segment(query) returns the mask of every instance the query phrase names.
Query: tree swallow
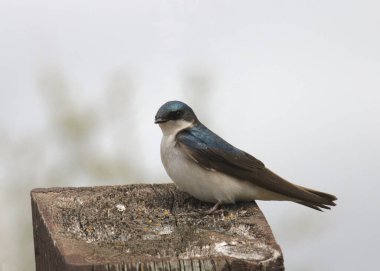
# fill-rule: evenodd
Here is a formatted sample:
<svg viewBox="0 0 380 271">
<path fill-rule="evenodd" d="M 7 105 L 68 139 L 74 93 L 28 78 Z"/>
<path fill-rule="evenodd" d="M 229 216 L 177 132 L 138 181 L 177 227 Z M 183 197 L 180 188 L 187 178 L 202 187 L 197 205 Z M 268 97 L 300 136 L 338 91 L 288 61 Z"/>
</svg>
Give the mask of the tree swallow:
<svg viewBox="0 0 380 271">
<path fill-rule="evenodd" d="M 200 122 L 191 108 L 183 102 L 177 101 L 169 101 L 160 107 L 155 117 L 155 123 L 160 125 L 163 135 L 160 148 L 161 159 L 167 173 L 180 189 L 188 193 L 199 200 L 216 204 L 206 213 L 211 214 L 223 203 L 234 203 L 238 201 L 267 200 L 281 200 L 292 201 L 320 211 L 336 205 L 334 201 L 338 199 L 333 195 L 290 183 L 271 171 L 259 160 L 247 153 L 233 146 L 214 133 Z"/>
</svg>

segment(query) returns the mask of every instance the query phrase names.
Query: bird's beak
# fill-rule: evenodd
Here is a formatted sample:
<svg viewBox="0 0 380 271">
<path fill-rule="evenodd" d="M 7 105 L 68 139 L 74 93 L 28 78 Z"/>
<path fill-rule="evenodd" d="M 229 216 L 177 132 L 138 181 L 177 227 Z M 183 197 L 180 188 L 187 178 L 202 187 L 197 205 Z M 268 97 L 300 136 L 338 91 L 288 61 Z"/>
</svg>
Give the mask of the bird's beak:
<svg viewBox="0 0 380 271">
<path fill-rule="evenodd" d="M 157 119 L 156 117 L 154 123 L 157 124 L 166 122 L 166 120 L 162 118 L 158 117 Z"/>
</svg>

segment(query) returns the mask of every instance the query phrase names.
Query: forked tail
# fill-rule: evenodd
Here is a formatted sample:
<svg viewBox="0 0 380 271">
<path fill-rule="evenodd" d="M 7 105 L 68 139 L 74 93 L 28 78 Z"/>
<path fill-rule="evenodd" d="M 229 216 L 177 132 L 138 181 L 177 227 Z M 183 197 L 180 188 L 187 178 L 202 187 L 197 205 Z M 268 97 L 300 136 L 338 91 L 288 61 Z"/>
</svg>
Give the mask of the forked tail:
<svg viewBox="0 0 380 271">
<path fill-rule="evenodd" d="M 321 209 L 331 209 L 330 206 L 336 206 L 336 203 L 333 201 L 337 201 L 337 197 L 333 195 L 315 190 L 307 188 L 301 186 L 297 186 L 300 188 L 307 191 L 308 192 L 318 196 L 321 199 L 317 201 L 313 200 L 314 201 L 297 201 L 297 203 L 301 204 L 314 209 L 321 211 L 324 211 Z"/>
</svg>

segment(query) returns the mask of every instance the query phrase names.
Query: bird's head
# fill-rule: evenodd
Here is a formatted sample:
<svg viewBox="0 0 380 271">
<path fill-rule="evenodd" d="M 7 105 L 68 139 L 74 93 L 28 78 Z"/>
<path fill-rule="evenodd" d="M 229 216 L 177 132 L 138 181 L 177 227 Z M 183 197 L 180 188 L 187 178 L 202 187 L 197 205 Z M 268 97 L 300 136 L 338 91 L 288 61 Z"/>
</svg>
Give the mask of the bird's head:
<svg viewBox="0 0 380 271">
<path fill-rule="evenodd" d="M 160 127 L 165 135 L 171 134 L 175 134 L 181 130 L 192 126 L 198 121 L 196 116 L 192 109 L 186 104 L 182 102 L 178 101 L 169 101 L 161 106 L 158 111 L 155 117 L 155 123 L 160 125 Z"/>
</svg>

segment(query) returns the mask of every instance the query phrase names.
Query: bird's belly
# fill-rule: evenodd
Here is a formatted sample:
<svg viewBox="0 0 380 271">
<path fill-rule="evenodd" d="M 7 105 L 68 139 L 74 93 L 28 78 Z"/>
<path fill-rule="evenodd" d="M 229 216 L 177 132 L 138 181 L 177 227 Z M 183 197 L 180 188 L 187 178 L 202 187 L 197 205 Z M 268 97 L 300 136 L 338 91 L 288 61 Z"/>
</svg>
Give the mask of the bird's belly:
<svg viewBox="0 0 380 271">
<path fill-rule="evenodd" d="M 257 199 L 269 200 L 274 199 L 272 193 L 245 181 L 239 180 L 225 174 L 210 170 L 206 170 L 188 158 L 174 145 L 170 146 L 166 145 L 167 147 L 161 146 L 161 155 L 162 161 L 167 172 L 170 177 L 177 185 L 181 190 L 190 194 L 200 200 L 208 202 L 215 202 L 220 201 L 223 203 L 233 203 L 237 201 L 249 201 Z"/>
</svg>

